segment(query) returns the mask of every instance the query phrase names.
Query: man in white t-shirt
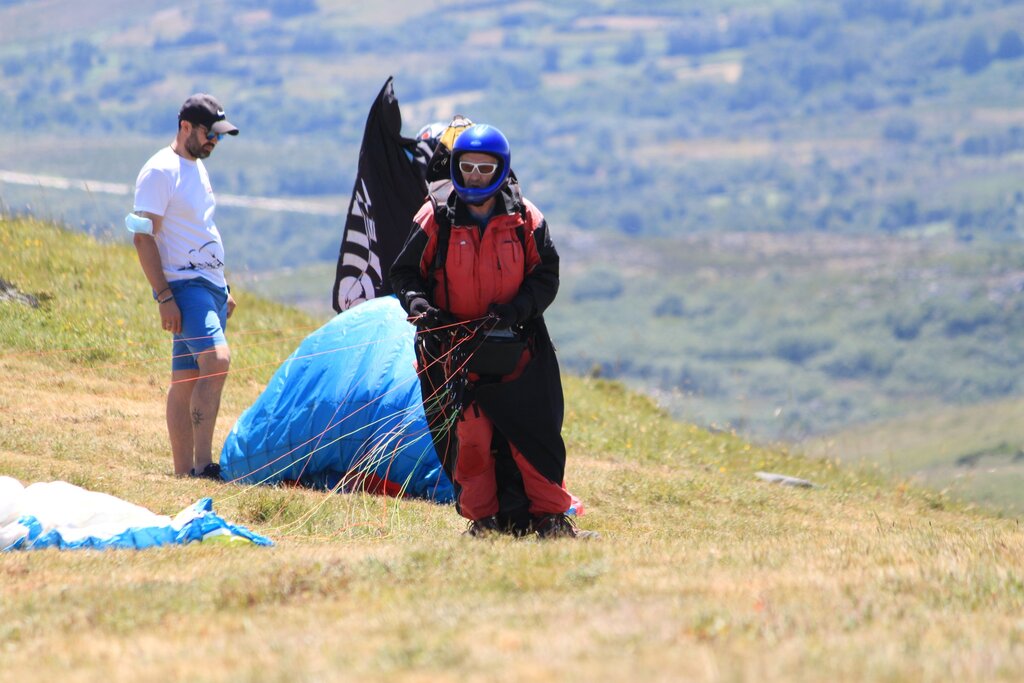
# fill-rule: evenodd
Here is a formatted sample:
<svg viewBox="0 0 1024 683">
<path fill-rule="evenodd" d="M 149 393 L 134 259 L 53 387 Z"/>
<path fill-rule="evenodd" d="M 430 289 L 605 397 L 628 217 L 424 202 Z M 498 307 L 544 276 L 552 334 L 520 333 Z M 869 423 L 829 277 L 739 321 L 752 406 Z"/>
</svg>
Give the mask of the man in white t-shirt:
<svg viewBox="0 0 1024 683">
<path fill-rule="evenodd" d="M 171 384 L 168 394 L 166 415 L 176 477 L 188 475 L 220 479 L 219 465 L 212 463 L 212 440 L 222 392 L 231 360 L 224 330 L 235 305 L 225 281 L 223 244 L 214 219 L 216 205 L 210 181 L 202 160 L 210 155 L 224 135 L 238 135 L 238 128 L 226 120 L 222 106 L 209 94 L 196 94 L 187 99 L 179 112 L 177 135 L 170 145 L 155 153 L 144 165 L 137 178 L 133 212 L 126 217 L 143 270 L 156 298 L 163 329 L 173 334 Z"/>
</svg>

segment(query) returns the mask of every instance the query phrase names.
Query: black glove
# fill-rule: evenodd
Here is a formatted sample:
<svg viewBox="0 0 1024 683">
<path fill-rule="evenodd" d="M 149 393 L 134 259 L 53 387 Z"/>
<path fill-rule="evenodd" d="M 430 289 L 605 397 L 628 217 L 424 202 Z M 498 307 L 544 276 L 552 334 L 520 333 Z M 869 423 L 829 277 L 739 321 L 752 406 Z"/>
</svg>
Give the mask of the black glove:
<svg viewBox="0 0 1024 683">
<path fill-rule="evenodd" d="M 414 317 L 418 317 L 437 310 L 425 297 L 413 297 L 408 303 L 408 308 L 410 316 Z"/>
<path fill-rule="evenodd" d="M 448 320 L 448 316 L 434 306 L 424 297 L 415 297 L 409 301 L 409 310 L 410 316 L 414 318 L 413 322 L 420 328 L 431 328 L 446 324 Z"/>
<path fill-rule="evenodd" d="M 494 320 L 494 329 L 507 329 L 516 325 L 519 321 L 519 313 L 515 306 L 509 303 L 503 304 L 492 304 L 488 309 L 488 314 L 490 318 Z"/>
</svg>

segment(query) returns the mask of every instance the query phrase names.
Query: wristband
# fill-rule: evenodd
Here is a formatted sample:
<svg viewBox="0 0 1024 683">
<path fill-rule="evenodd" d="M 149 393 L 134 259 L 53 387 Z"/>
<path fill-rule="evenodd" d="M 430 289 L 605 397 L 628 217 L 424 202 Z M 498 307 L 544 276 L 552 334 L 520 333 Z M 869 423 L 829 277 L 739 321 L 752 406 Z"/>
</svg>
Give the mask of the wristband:
<svg viewBox="0 0 1024 683">
<path fill-rule="evenodd" d="M 169 296 L 163 299 L 157 299 L 158 304 L 163 304 L 173 300 L 174 296 L 173 295 L 169 295 Z"/>
<path fill-rule="evenodd" d="M 159 299 L 160 295 L 161 295 L 165 292 L 171 289 L 171 288 L 172 287 L 168 286 L 156 293 L 155 298 Z"/>
</svg>

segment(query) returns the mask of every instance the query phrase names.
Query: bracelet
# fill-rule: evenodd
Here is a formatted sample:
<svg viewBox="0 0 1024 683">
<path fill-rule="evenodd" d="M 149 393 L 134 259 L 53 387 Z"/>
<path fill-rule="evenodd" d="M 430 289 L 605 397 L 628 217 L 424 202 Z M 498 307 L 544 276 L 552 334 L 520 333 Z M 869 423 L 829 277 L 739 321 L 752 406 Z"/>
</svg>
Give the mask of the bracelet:
<svg viewBox="0 0 1024 683">
<path fill-rule="evenodd" d="M 159 299 L 160 295 L 167 291 L 171 289 L 171 288 L 172 287 L 168 286 L 156 293 L 156 298 Z"/>
<path fill-rule="evenodd" d="M 173 294 L 163 299 L 157 299 L 158 304 L 163 304 L 172 301 L 174 298 Z"/>
</svg>

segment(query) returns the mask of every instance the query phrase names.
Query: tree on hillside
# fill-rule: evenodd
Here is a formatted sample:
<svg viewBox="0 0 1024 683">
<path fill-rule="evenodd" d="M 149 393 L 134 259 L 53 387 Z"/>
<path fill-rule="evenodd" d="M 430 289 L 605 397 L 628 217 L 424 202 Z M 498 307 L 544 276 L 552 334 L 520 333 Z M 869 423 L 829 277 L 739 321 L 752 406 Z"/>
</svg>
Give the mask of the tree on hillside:
<svg viewBox="0 0 1024 683">
<path fill-rule="evenodd" d="M 88 41 L 80 39 L 75 41 L 71 46 L 68 57 L 68 63 L 72 70 L 76 81 L 81 81 L 84 76 L 92 67 L 94 63 L 98 58 L 100 53 L 94 45 Z"/>
<path fill-rule="evenodd" d="M 291 46 L 290 51 L 297 54 L 325 54 L 338 52 L 342 50 L 344 46 L 331 31 L 317 26 L 301 27 L 297 32 Z"/>
<path fill-rule="evenodd" d="M 655 307 L 653 312 L 656 317 L 682 317 L 686 315 L 686 307 L 683 299 L 677 295 L 668 295 L 663 297 L 659 303 Z"/>
<path fill-rule="evenodd" d="M 289 18 L 306 14 L 314 13 L 319 9 L 316 0 L 271 0 L 269 7 L 273 15 L 278 18 Z"/>
<path fill-rule="evenodd" d="M 918 204 L 914 198 L 904 197 L 889 202 L 884 208 L 879 227 L 886 232 L 891 233 L 917 224 L 919 220 Z"/>
<path fill-rule="evenodd" d="M 645 45 L 643 37 L 638 34 L 634 34 L 630 40 L 619 47 L 615 58 L 618 63 L 624 65 L 630 65 L 638 63 L 644 57 L 645 51 Z"/>
<path fill-rule="evenodd" d="M 996 59 L 1011 60 L 1019 58 L 1024 55 L 1024 42 L 1017 31 L 1012 29 L 1008 29 L 1001 35 L 995 54 Z"/>
<path fill-rule="evenodd" d="M 805 40 L 819 29 L 835 22 L 838 18 L 832 11 L 817 7 L 802 7 L 798 5 L 777 10 L 772 15 L 771 20 L 772 30 L 775 35 L 781 37 L 788 37 Z"/>
<path fill-rule="evenodd" d="M 554 45 L 549 45 L 543 49 L 543 59 L 542 70 L 548 73 L 559 72 L 560 55 L 560 51 L 558 47 Z"/>
<path fill-rule="evenodd" d="M 623 233 L 630 235 L 640 235 L 643 231 L 645 222 L 641 214 L 635 211 L 627 210 L 620 213 L 615 220 L 617 229 Z"/>
<path fill-rule="evenodd" d="M 613 300 L 622 295 L 625 289 L 623 278 L 616 272 L 601 267 L 587 272 L 578 278 L 571 296 L 574 301 L 579 302 L 593 300 Z"/>
<path fill-rule="evenodd" d="M 842 5 L 843 12 L 848 19 L 860 20 L 873 15 L 887 21 L 896 21 L 910 17 L 913 9 L 910 3 L 905 0 L 843 0 Z"/>
<path fill-rule="evenodd" d="M 713 27 L 695 24 L 690 24 L 672 31 L 667 35 L 667 55 L 698 55 L 714 52 L 722 48 L 717 34 Z"/>
<path fill-rule="evenodd" d="M 979 31 L 975 31 L 969 38 L 964 48 L 961 58 L 961 65 L 965 72 L 969 74 L 973 74 L 982 71 L 991 63 L 992 59 L 985 36 Z"/>
<path fill-rule="evenodd" d="M 905 116 L 894 116 L 885 123 L 883 130 L 883 135 L 885 139 L 899 142 L 911 142 L 916 139 L 919 131 L 919 125 L 915 119 Z"/>
</svg>

